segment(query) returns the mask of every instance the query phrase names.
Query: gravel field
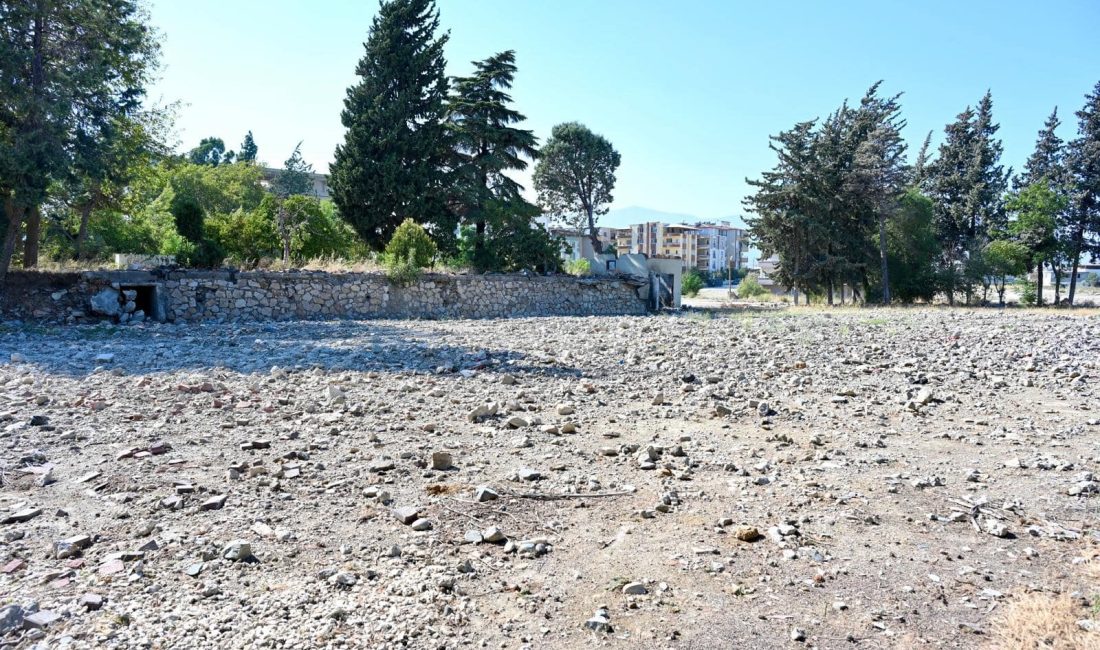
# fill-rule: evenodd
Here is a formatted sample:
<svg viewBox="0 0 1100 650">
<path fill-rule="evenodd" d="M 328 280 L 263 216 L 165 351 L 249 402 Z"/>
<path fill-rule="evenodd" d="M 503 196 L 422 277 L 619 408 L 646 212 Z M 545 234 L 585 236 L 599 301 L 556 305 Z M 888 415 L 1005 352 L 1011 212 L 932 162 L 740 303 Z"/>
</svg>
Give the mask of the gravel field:
<svg viewBox="0 0 1100 650">
<path fill-rule="evenodd" d="M 5 326 L 0 337 L 0 648 L 779 648 L 1012 647 L 1005 630 L 1019 625 L 1019 604 L 1038 596 L 1065 604 L 1071 624 L 1048 647 L 1100 647 L 1100 527 L 1096 511 L 1100 498 L 1100 322 L 1092 312 L 939 309 L 743 309 L 680 315 L 463 321 L 395 321 L 69 327 Z"/>
</svg>

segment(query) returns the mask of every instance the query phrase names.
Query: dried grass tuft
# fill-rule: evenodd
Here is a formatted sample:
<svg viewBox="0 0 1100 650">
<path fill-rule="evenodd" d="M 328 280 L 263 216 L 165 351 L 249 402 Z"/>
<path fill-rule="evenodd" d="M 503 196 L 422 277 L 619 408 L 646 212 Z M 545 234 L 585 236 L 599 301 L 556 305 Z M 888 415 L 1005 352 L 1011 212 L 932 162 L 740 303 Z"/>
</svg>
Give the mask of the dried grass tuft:
<svg viewBox="0 0 1100 650">
<path fill-rule="evenodd" d="M 1001 650 L 1047 649 L 1054 650 L 1100 650 L 1100 633 L 1087 631 L 1078 625 L 1077 621 L 1089 617 L 1089 612 L 1064 595 L 1058 596 L 1040 593 L 1022 595 L 1008 604 L 1002 613 L 993 619 L 990 648 Z"/>
</svg>

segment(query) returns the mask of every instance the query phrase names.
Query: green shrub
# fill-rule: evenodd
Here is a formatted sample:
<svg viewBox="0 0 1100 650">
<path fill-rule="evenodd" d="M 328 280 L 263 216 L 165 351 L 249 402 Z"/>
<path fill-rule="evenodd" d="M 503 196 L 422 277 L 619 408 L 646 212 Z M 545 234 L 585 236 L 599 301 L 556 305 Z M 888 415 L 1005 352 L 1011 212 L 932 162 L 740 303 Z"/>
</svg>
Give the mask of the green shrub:
<svg viewBox="0 0 1100 650">
<path fill-rule="evenodd" d="M 536 207 L 528 210 L 494 200 L 486 203 L 481 215 L 484 219 L 484 233 L 478 234 L 473 224 L 461 225 L 456 243 L 456 253 L 448 263 L 454 268 L 469 268 L 483 272 L 501 272 L 510 273 L 526 270 L 541 272 L 552 272 L 561 270 L 561 253 L 563 242 L 548 232 L 542 225 L 531 220 L 540 213 Z"/>
<path fill-rule="evenodd" d="M 704 286 L 704 279 L 696 270 L 690 270 L 682 276 L 681 290 L 683 295 L 690 297 L 695 297 Z"/>
<path fill-rule="evenodd" d="M 739 298 L 746 299 L 753 298 L 769 294 L 769 291 L 760 284 L 756 274 L 747 274 L 738 286 L 737 293 Z"/>
<path fill-rule="evenodd" d="M 431 265 L 437 252 L 436 245 L 424 228 L 411 219 L 405 219 L 395 231 L 383 254 L 383 262 L 387 269 L 387 275 L 393 282 L 401 284 L 409 284 L 418 278 L 422 269 Z"/>
<path fill-rule="evenodd" d="M 240 209 L 228 214 L 216 214 L 207 221 L 206 228 L 210 238 L 218 243 L 232 263 L 247 268 L 254 268 L 262 258 L 277 257 L 281 252 L 278 237 L 273 220 L 263 209 L 247 210 Z"/>
<path fill-rule="evenodd" d="M 182 237 L 191 242 L 197 244 L 203 240 L 204 232 L 204 216 L 202 208 L 196 200 L 190 196 L 177 194 L 172 201 L 170 209 L 177 231 Z"/>
<path fill-rule="evenodd" d="M 584 258 L 568 261 L 565 265 L 565 269 L 567 273 L 576 276 L 586 276 L 591 274 L 591 264 L 589 260 Z"/>
<path fill-rule="evenodd" d="M 354 230 L 342 219 L 331 199 L 318 202 L 318 210 L 310 212 L 307 220 L 292 245 L 292 255 L 299 259 L 308 260 L 318 258 L 339 258 L 349 260 L 360 260 L 369 257 L 369 249 Z"/>
<path fill-rule="evenodd" d="M 1029 281 L 1025 278 L 1017 279 L 1014 285 L 1018 294 L 1020 304 L 1026 306 L 1034 306 L 1037 302 L 1037 292 L 1035 284 Z"/>
</svg>

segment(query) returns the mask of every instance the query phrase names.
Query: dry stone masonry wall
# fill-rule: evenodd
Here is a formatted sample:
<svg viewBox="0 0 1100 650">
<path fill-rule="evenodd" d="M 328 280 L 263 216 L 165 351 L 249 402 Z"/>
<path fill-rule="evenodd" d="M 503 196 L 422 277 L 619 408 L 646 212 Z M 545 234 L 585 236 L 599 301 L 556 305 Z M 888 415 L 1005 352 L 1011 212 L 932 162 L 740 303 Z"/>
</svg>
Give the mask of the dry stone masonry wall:
<svg viewBox="0 0 1100 650">
<path fill-rule="evenodd" d="M 69 273 L 69 282 L 53 282 L 48 291 L 28 281 L 22 288 L 17 278 L 6 287 L 5 317 L 74 322 L 106 319 L 125 320 L 127 312 L 141 311 L 150 318 L 175 322 L 408 318 L 440 319 L 644 314 L 646 288 L 626 278 L 575 278 L 570 276 L 452 275 L 427 274 L 410 285 L 396 285 L 380 274 L 359 273 L 188 271 L 145 272 L 141 271 Z"/>
</svg>

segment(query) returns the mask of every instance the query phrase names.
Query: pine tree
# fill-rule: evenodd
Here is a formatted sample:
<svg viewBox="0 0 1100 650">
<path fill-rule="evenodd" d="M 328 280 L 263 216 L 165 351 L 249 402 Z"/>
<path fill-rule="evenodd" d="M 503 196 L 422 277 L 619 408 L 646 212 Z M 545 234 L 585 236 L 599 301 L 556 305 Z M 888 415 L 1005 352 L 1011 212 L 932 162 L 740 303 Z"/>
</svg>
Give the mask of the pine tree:
<svg viewBox="0 0 1100 650">
<path fill-rule="evenodd" d="M 96 146 L 118 120 L 129 118 L 139 110 L 150 70 L 155 69 L 160 51 L 141 5 L 133 0 L 100 0 L 96 2 L 36 2 L 0 0 L 0 197 L 7 222 L 3 247 L 0 251 L 0 280 L 7 273 L 17 242 L 25 240 L 24 267 L 34 266 L 37 261 L 40 207 L 51 183 L 68 180 L 75 150 Z"/>
<path fill-rule="evenodd" d="M 931 163 L 929 150 L 933 133 L 930 131 L 923 142 L 913 166 L 913 174 L 912 185 L 920 189 L 927 179 L 928 169 Z"/>
<path fill-rule="evenodd" d="M 514 51 L 506 51 L 474 63 L 475 73 L 471 76 L 454 79 L 454 92 L 449 102 L 447 124 L 455 151 L 454 178 L 455 208 L 464 221 L 474 227 L 473 262 L 477 268 L 487 268 L 492 261 L 485 256 L 486 230 L 490 215 L 510 218 L 520 214 L 529 223 L 529 215 L 538 213 L 521 195 L 523 187 L 506 174 L 511 171 L 523 171 L 529 166 L 525 159 L 537 156 L 537 139 L 532 132 L 511 126 L 527 119 L 509 106 L 511 99 L 506 90 L 511 88 L 516 70 Z"/>
<path fill-rule="evenodd" d="M 1034 151 L 1025 163 L 1024 172 L 1016 180 L 1015 184 L 1018 188 L 1022 188 L 1044 179 L 1051 184 L 1063 184 L 1065 175 L 1063 141 L 1056 135 L 1056 130 L 1061 124 L 1055 108 L 1045 122 L 1044 127 L 1039 132 Z"/>
<path fill-rule="evenodd" d="M 888 222 L 898 209 L 901 196 L 905 190 L 909 174 L 905 159 L 906 145 L 900 133 L 907 123 L 901 117 L 900 94 L 886 99 L 877 97 L 877 83 L 863 99 L 857 117 L 862 126 L 858 132 L 849 186 L 857 195 L 856 200 L 877 219 L 882 295 L 882 304 L 889 304 L 891 299 L 887 243 Z"/>
<path fill-rule="evenodd" d="M 744 205 L 753 214 L 746 219 L 750 229 L 750 238 L 764 258 L 775 256 L 779 259 L 774 279 L 781 284 L 807 294 L 816 292 L 821 285 L 819 268 L 824 260 L 822 252 L 827 246 L 827 230 L 815 216 L 819 212 L 816 197 L 810 189 L 816 184 L 815 153 L 815 120 L 800 123 L 770 138 L 769 148 L 777 154 L 777 164 L 772 170 L 764 172 L 759 180 L 746 179 L 747 184 L 757 189 L 754 194 L 744 199 Z"/>
<path fill-rule="evenodd" d="M 1014 178 L 1014 187 L 1019 194 L 1032 185 L 1041 183 L 1065 200 L 1061 201 L 1062 208 L 1055 216 L 1054 240 L 1047 250 L 1045 260 L 1050 263 L 1055 293 L 1055 304 L 1060 303 L 1062 277 L 1065 269 L 1070 263 L 1068 243 L 1071 235 L 1068 225 L 1070 218 L 1068 197 L 1069 189 L 1068 184 L 1069 178 L 1065 158 L 1065 146 L 1055 132 L 1061 123 L 1055 108 L 1039 132 L 1034 150 L 1025 164 L 1024 173 Z M 1042 263 L 1038 265 L 1039 286 L 1037 292 L 1038 303 L 1042 305 Z"/>
<path fill-rule="evenodd" d="M 433 0 L 391 0 L 382 4 L 371 26 L 364 53 L 355 71 L 360 80 L 348 89 L 341 121 L 347 130 L 343 144 L 337 146 L 330 170 L 332 195 L 341 214 L 370 246 L 380 250 L 405 217 L 421 222 L 438 222 L 436 236 L 446 235 L 444 170 L 447 148 L 443 119 L 447 89 L 443 48 L 449 36 L 436 36 L 440 20 Z"/>
<path fill-rule="evenodd" d="M 993 122 L 991 93 L 987 92 L 976 111 L 968 107 L 945 130 L 945 139 L 939 149 L 937 160 L 930 165 L 926 188 L 934 203 L 936 231 L 943 250 L 942 263 L 944 268 L 945 290 L 951 303 L 961 280 L 968 299 L 974 279 L 965 272 L 969 262 L 978 256 L 989 239 L 990 230 L 1002 228 L 1004 224 L 1003 197 L 1009 175 L 999 163 L 1002 147 L 995 135 L 999 127 Z"/>
<path fill-rule="evenodd" d="M 1068 226 L 1069 234 L 1069 254 L 1072 264 L 1068 299 L 1072 306 L 1075 297 L 1078 266 L 1082 255 L 1088 252 L 1096 254 L 1100 251 L 1097 236 L 1100 232 L 1100 81 L 1090 94 L 1086 95 L 1085 107 L 1075 113 L 1079 120 L 1078 135 L 1071 143 L 1069 149 L 1069 166 L 1071 177 L 1071 203 Z"/>
<path fill-rule="evenodd" d="M 241 145 L 239 154 L 237 158 L 238 162 L 255 163 L 257 158 L 258 148 L 254 141 L 252 132 L 249 129 Z"/>
<path fill-rule="evenodd" d="M 284 167 L 277 175 L 272 185 L 272 189 L 278 197 L 285 198 L 295 195 L 313 195 L 313 183 L 312 179 L 313 169 L 311 164 L 305 162 L 300 152 L 301 142 L 299 142 L 288 159 L 284 163 Z"/>
</svg>

